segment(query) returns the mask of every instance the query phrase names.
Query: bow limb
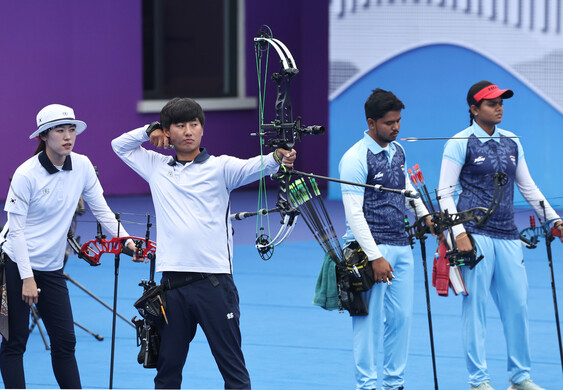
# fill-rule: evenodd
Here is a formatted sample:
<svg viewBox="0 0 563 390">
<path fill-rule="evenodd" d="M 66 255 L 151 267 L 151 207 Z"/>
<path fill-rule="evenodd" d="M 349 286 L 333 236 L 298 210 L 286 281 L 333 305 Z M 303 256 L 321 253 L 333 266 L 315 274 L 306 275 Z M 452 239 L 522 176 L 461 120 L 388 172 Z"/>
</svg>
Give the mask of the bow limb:
<svg viewBox="0 0 563 390">
<path fill-rule="evenodd" d="M 270 259 L 273 254 L 274 247 L 280 244 L 290 235 L 294 228 L 297 221 L 297 216 L 294 217 L 286 214 L 282 223 L 282 226 L 274 238 L 270 240 L 270 236 L 262 235 L 257 239 L 256 244 L 256 248 L 257 248 L 261 258 L 264 260 Z"/>
<path fill-rule="evenodd" d="M 294 59 L 286 45 L 277 39 L 264 36 L 254 37 L 254 41 L 261 46 L 262 46 L 266 43 L 272 46 L 275 50 L 280 58 L 282 65 L 283 69 L 287 71 L 291 69 L 297 70 Z"/>
<path fill-rule="evenodd" d="M 278 195 L 275 210 L 279 212 L 282 217 L 282 225 L 280 229 L 273 239 L 267 234 L 262 234 L 257 237 L 256 244 L 260 257 L 264 260 L 268 260 L 273 254 L 274 248 L 281 243 L 290 235 L 294 228 L 298 219 L 300 213 L 298 209 L 292 205 L 288 198 L 289 194 L 289 189 L 291 177 L 290 176 L 283 166 L 281 166 L 282 171 L 272 176 L 272 179 L 279 181 Z"/>
</svg>

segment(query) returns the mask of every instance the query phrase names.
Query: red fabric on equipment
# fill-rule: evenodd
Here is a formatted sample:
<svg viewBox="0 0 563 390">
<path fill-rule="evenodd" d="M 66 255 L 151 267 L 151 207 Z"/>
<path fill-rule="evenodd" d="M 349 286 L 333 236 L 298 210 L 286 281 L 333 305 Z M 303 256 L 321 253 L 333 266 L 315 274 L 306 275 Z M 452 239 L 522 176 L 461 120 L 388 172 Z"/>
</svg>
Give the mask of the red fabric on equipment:
<svg viewBox="0 0 563 390">
<path fill-rule="evenodd" d="M 438 295 L 443 296 L 448 296 L 449 291 L 450 277 L 449 278 L 450 271 L 450 267 L 449 262 L 446 257 L 446 253 L 447 249 L 444 241 L 440 241 L 439 245 L 435 253 L 433 265 L 432 286 L 436 287 Z"/>
</svg>

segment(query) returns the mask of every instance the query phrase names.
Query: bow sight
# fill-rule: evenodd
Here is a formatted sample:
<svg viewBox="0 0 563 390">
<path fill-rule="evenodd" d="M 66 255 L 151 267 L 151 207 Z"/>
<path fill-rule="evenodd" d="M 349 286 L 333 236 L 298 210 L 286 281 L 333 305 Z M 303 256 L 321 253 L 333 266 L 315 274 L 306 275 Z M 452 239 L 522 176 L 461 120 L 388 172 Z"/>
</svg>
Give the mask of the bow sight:
<svg viewBox="0 0 563 390">
<path fill-rule="evenodd" d="M 297 117 L 295 121 L 287 123 L 283 123 L 277 119 L 269 124 L 262 124 L 260 127 L 263 132 L 257 133 L 251 133 L 252 136 L 275 137 L 264 141 L 267 148 L 281 148 L 287 150 L 291 150 L 296 142 L 301 142 L 301 135 L 314 135 L 323 134 L 325 130 L 323 126 L 315 125 L 305 127 L 301 125 L 301 117 Z"/>
</svg>

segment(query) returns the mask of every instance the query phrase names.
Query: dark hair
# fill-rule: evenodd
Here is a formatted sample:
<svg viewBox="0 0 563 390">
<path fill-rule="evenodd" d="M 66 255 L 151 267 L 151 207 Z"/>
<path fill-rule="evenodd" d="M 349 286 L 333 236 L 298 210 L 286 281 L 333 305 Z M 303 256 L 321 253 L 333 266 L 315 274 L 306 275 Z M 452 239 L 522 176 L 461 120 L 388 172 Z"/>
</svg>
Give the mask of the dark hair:
<svg viewBox="0 0 563 390">
<path fill-rule="evenodd" d="M 190 98 L 180 98 L 176 97 L 169 101 L 162 109 L 160 113 L 160 122 L 163 128 L 169 129 L 171 124 L 187 122 L 190 122 L 198 118 L 203 127 L 205 120 L 205 116 L 201 107 L 196 101 Z"/>
<path fill-rule="evenodd" d="M 470 122 L 470 126 L 472 125 L 475 118 L 471 110 L 471 106 L 474 105 L 479 108 L 484 100 L 481 100 L 477 103 L 474 97 L 479 91 L 488 86 L 494 84 L 491 82 L 486 80 L 482 80 L 472 85 L 468 91 L 466 99 L 469 107 Z"/>
<path fill-rule="evenodd" d="M 390 111 L 399 111 L 405 107 L 402 101 L 395 96 L 392 92 L 378 88 L 373 91 L 366 101 L 364 106 L 365 110 L 366 119 L 370 118 L 376 120 L 377 120 L 383 117 Z"/>
<path fill-rule="evenodd" d="M 471 106 L 470 104 L 469 108 L 470 124 L 468 125 L 472 126 L 473 122 L 475 118 L 475 117 L 471 110 Z M 482 100 L 474 104 L 473 105 L 477 107 L 480 107 L 484 100 Z"/>
</svg>

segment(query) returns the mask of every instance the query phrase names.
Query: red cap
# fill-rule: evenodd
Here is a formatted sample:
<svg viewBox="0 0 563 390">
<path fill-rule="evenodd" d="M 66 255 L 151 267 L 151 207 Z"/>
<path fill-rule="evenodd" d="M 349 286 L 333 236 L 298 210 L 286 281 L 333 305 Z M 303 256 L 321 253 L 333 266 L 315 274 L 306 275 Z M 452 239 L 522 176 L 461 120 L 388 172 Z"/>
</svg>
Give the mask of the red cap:
<svg viewBox="0 0 563 390">
<path fill-rule="evenodd" d="M 504 99 L 511 98 L 514 94 L 512 90 L 508 89 L 501 89 L 496 85 L 488 81 L 480 81 L 471 87 L 468 93 L 467 100 L 469 105 L 473 105 L 485 99 L 494 99 L 500 97 Z"/>
</svg>

